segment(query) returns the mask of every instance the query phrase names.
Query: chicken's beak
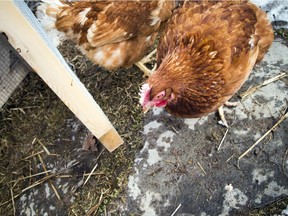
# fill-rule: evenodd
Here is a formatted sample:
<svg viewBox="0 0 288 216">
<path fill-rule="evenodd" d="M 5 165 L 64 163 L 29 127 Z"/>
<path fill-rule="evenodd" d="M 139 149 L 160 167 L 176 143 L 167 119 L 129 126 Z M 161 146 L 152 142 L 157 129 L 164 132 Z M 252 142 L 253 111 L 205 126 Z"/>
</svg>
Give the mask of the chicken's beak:
<svg viewBox="0 0 288 216">
<path fill-rule="evenodd" d="M 150 106 L 146 106 L 144 107 L 143 108 L 143 113 L 145 114 L 149 111 L 151 107 Z"/>
</svg>

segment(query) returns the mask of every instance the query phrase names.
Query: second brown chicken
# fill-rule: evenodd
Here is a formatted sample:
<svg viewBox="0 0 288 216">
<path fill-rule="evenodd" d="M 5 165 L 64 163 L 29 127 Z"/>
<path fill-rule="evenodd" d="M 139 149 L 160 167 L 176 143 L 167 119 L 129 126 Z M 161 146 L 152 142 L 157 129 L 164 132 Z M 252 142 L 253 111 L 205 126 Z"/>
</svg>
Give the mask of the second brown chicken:
<svg viewBox="0 0 288 216">
<path fill-rule="evenodd" d="M 186 1 L 174 14 L 166 26 L 161 36 L 157 52 L 157 60 L 158 68 L 148 79 L 142 87 L 140 102 L 145 112 L 151 107 L 163 107 L 172 114 L 180 117 L 191 118 L 204 116 L 222 107 L 240 88 L 247 79 L 252 70 L 254 65 L 263 58 L 266 52 L 272 43 L 274 38 L 273 29 L 264 12 L 253 4 L 246 1 L 239 2 L 211 2 L 207 1 L 199 2 L 190 2 Z M 222 115 L 222 119 L 225 125 L 225 119 Z"/>
</svg>

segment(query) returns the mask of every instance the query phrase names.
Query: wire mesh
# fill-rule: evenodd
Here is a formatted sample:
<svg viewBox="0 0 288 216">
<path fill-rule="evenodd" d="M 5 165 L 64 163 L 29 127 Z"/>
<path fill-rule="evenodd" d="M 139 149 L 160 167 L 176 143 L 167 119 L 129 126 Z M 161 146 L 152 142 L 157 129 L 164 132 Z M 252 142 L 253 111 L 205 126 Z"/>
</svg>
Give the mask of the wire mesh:
<svg viewBox="0 0 288 216">
<path fill-rule="evenodd" d="M 2 33 L 0 33 L 0 108 L 2 107 L 16 89 L 30 71 L 33 71 L 25 61 L 11 45 L 8 41 L 6 36 Z"/>
</svg>

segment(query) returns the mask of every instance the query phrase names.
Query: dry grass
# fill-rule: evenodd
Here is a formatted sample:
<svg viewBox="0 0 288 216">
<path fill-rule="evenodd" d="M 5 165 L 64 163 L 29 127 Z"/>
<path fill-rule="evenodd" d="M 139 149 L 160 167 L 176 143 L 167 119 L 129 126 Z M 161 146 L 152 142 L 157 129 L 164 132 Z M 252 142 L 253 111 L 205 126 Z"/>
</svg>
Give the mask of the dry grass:
<svg viewBox="0 0 288 216">
<path fill-rule="evenodd" d="M 98 159 L 99 163 L 96 171 L 104 174 L 91 176 L 87 184 L 76 193 L 76 201 L 69 207 L 68 215 L 92 215 L 113 209 L 115 203 L 119 201 L 127 183 L 127 179 L 131 170 L 136 152 L 141 148 L 142 144 L 141 134 L 143 118 L 138 101 L 138 93 L 142 78 L 143 73 L 135 68 L 110 72 L 104 70 L 94 65 L 75 50 L 74 45 L 69 43 L 64 43 L 61 47 L 61 51 L 66 59 L 75 67 L 77 75 L 85 85 L 124 139 L 125 143 L 111 155 L 106 149 Z M 1 215 L 14 215 L 14 204 L 11 199 L 11 193 L 20 194 L 22 190 L 36 182 L 34 175 L 38 173 L 37 166 L 43 156 L 43 162 L 46 157 L 53 157 L 47 154 L 59 139 L 65 140 L 72 134 L 67 128 L 67 121 L 78 121 L 70 111 L 36 74 L 30 73 L 21 86 L 0 112 L 0 157 L 0 187 L 1 193 L 0 204 L 10 200 L 12 201 L 0 207 Z M 87 131 L 83 129 L 82 137 L 87 136 Z M 69 157 L 69 153 L 63 153 L 62 157 Z M 15 181 L 22 178 L 13 186 L 11 182 Z M 82 139 L 78 139 L 80 148 Z M 40 141 L 35 143 L 35 138 Z"/>
</svg>

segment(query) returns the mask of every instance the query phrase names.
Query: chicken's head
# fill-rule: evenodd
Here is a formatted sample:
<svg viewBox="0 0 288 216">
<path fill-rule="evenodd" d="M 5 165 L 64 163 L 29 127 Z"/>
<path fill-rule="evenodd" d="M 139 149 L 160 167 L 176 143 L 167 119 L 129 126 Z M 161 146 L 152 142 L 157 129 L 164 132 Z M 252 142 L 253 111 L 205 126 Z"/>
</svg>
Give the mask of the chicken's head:
<svg viewBox="0 0 288 216">
<path fill-rule="evenodd" d="M 171 88 L 168 88 L 164 90 L 160 90 L 159 92 L 154 92 L 154 90 L 152 94 L 152 87 L 148 85 L 150 84 L 144 83 L 146 84 L 143 84 L 141 89 L 140 92 L 140 103 L 142 106 L 144 114 L 145 113 L 152 107 L 165 107 L 169 101 L 171 101 L 175 97 L 173 92 Z"/>
</svg>

